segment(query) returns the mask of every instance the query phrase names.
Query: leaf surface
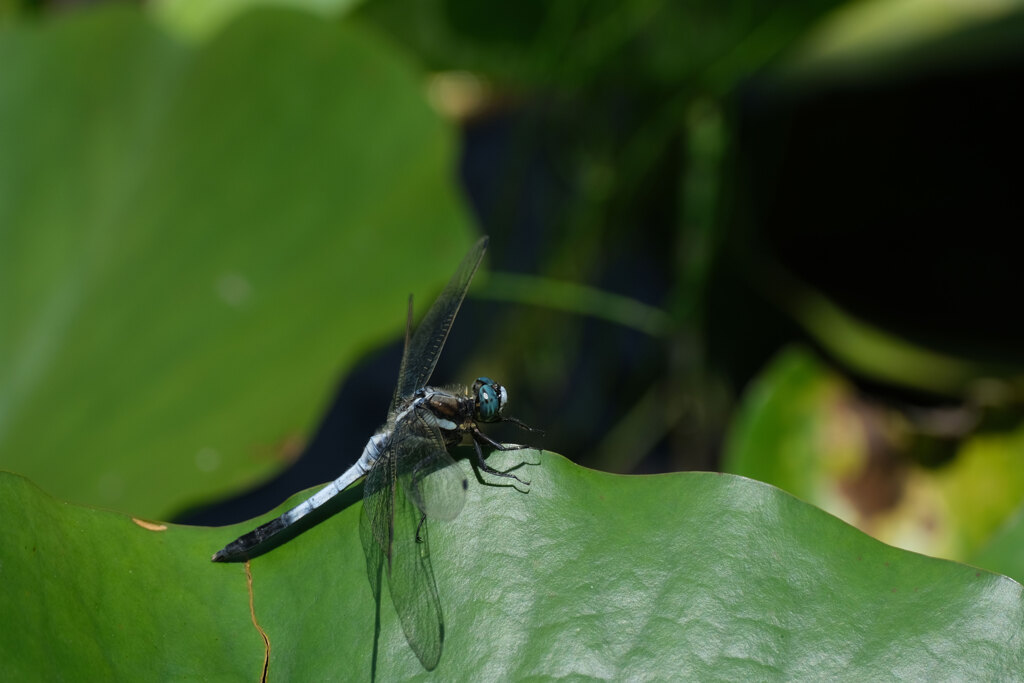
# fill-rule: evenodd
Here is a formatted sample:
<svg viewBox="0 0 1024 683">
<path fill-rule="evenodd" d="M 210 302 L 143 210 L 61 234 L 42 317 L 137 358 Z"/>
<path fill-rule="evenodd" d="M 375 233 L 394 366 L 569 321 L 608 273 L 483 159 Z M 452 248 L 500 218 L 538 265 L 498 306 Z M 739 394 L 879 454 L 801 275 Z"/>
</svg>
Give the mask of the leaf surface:
<svg viewBox="0 0 1024 683">
<path fill-rule="evenodd" d="M 409 648 L 385 589 L 380 612 L 380 637 L 374 652 L 375 614 L 358 537 L 359 488 L 349 491 L 342 511 L 251 562 L 255 616 L 269 639 L 271 680 L 367 679 L 374 667 L 378 680 L 554 677 L 735 679 L 924 678 L 937 671 L 960 680 L 1013 680 L 1024 670 L 1024 597 L 1019 583 L 989 572 L 892 548 L 769 485 L 734 476 L 702 472 L 627 478 L 583 469 L 552 453 L 493 454 L 491 465 L 507 468 L 528 459 L 529 493 L 471 482 L 466 508 L 454 522 L 429 522 L 430 551 L 445 618 L 445 642 L 440 664 L 432 674 L 424 671 Z M 0 651 L 9 670 L 38 678 L 256 678 L 263 667 L 263 643 L 250 618 L 245 565 L 209 563 L 209 554 L 262 519 L 223 529 L 174 527 L 150 532 L 123 515 L 59 503 L 17 476 L 0 477 L 0 569 L 6 586 L 0 597 L 2 613 L 23 615 L 23 628 L 3 630 Z"/>
</svg>

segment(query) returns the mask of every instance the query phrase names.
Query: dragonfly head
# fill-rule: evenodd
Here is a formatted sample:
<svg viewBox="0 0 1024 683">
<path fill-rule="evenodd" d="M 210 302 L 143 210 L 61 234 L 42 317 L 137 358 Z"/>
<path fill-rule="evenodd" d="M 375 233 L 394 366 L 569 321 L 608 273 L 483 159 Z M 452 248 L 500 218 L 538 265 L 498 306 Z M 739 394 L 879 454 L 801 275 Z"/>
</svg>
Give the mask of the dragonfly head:
<svg viewBox="0 0 1024 683">
<path fill-rule="evenodd" d="M 501 413 L 507 401 L 507 393 L 504 387 L 487 377 L 479 377 L 473 385 L 473 393 L 475 400 L 476 418 L 482 422 L 493 422 L 501 419 Z"/>
</svg>

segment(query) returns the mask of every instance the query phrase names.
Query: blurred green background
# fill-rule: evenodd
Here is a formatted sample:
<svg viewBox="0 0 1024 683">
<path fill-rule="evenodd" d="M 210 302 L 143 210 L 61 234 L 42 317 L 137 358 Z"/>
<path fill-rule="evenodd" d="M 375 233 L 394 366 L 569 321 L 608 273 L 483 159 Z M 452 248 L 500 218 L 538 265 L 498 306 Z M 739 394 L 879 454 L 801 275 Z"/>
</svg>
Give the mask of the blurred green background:
<svg viewBox="0 0 1024 683">
<path fill-rule="evenodd" d="M 24 474 L 57 497 L 160 519 L 220 525 L 263 513 L 297 490 L 336 477 L 383 419 L 396 374 L 407 294 L 422 315 L 478 233 L 491 234 L 488 262 L 460 315 L 433 380 L 465 383 L 484 373 L 509 386 L 512 414 L 545 431 L 536 444 L 589 467 L 625 473 L 720 469 L 770 482 L 895 545 L 1024 577 L 1019 538 L 1024 532 L 1024 341 L 1018 273 L 1024 206 L 1019 199 L 1024 93 L 1024 3 L 1008 1 L 529 2 L 487 7 L 466 0 L 69 3 L 0 1 L 0 468 Z"/>
</svg>

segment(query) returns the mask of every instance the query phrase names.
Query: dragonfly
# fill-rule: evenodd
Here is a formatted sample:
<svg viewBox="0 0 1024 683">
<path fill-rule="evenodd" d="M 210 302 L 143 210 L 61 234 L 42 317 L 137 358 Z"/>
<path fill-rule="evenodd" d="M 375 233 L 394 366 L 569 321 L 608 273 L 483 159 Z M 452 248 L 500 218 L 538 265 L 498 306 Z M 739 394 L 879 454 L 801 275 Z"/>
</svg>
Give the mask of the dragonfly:
<svg viewBox="0 0 1024 683">
<path fill-rule="evenodd" d="M 306 501 L 230 543 L 213 555 L 215 563 L 248 559 L 254 550 L 364 478 L 363 507 L 360 519 L 360 536 L 373 595 L 379 604 L 382 573 L 386 575 L 392 600 L 407 641 L 425 669 L 434 670 L 440 659 L 445 629 L 430 557 L 426 525 L 426 519 L 452 520 L 461 513 L 469 483 L 447 449 L 466 442 L 474 445 L 477 467 L 488 474 L 512 479 L 526 487 L 530 485 L 510 471 L 492 469 L 483 458 L 482 445 L 498 451 L 523 450 L 528 446 L 500 443 L 480 431 L 479 423 L 509 422 L 525 430 L 536 431 L 517 419 L 503 414 L 509 396 L 505 387 L 486 377 L 477 378 L 472 387 L 435 388 L 427 386 L 454 321 L 489 243 L 485 235 L 472 247 L 413 335 L 412 328 L 412 296 L 409 300 L 404 348 L 398 379 L 384 425 L 368 441 L 356 463 Z"/>
</svg>

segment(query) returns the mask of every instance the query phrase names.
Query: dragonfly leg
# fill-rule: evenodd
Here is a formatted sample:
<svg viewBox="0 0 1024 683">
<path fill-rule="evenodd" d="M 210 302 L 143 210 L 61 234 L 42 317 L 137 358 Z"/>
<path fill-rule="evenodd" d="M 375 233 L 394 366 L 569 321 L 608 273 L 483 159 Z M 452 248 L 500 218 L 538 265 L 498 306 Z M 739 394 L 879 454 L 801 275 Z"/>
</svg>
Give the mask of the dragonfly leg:
<svg viewBox="0 0 1024 683">
<path fill-rule="evenodd" d="M 526 486 L 529 486 L 529 482 L 522 480 L 512 472 L 503 472 L 490 467 L 484 459 L 480 443 L 482 442 L 497 450 L 505 451 L 516 450 L 521 450 L 527 447 L 514 444 L 502 444 L 495 441 L 474 427 L 471 431 L 475 448 L 477 463 L 480 469 L 490 474 L 508 478 L 512 478 Z"/>
<path fill-rule="evenodd" d="M 500 421 L 511 423 L 523 430 L 543 434 L 543 430 L 531 427 L 520 420 L 516 418 L 512 417 L 502 417 Z"/>
<path fill-rule="evenodd" d="M 504 451 L 525 450 L 531 448 L 531 446 L 516 444 L 503 444 L 494 440 L 482 432 L 481 432 L 475 425 L 470 431 L 475 443 L 482 443 L 487 445 L 495 450 Z"/>
<path fill-rule="evenodd" d="M 418 524 L 415 537 L 417 543 L 424 543 L 421 535 L 421 530 L 425 522 L 427 517 L 425 513 L 421 513 L 421 518 Z"/>
</svg>

